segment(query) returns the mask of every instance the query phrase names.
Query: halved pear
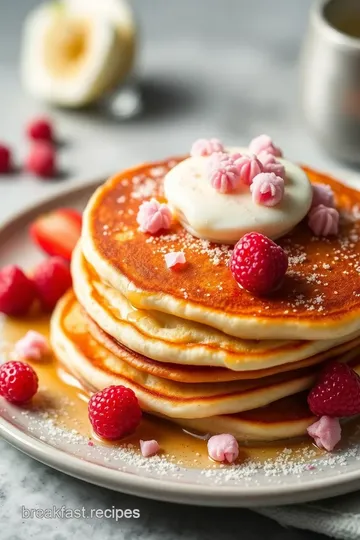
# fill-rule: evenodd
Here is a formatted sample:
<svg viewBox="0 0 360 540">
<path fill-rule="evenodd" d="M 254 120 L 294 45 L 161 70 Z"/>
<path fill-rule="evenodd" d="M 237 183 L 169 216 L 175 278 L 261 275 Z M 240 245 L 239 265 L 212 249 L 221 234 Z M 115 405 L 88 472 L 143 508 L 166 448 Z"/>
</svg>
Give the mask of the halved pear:
<svg viewBox="0 0 360 540">
<path fill-rule="evenodd" d="M 114 69 L 112 86 L 115 87 L 131 72 L 135 61 L 137 41 L 137 29 L 132 10 L 126 0 L 63 0 L 67 10 L 75 14 L 87 14 L 91 16 L 103 18 L 116 26 L 118 45 L 118 59 L 116 69 Z"/>
<path fill-rule="evenodd" d="M 25 22 L 22 53 L 22 79 L 25 86 L 33 95 L 55 104 L 71 107 L 77 107 L 85 105 L 97 100 L 112 86 L 114 78 L 114 72 L 117 68 L 119 55 L 118 32 L 116 26 L 108 19 L 104 17 L 95 17 L 89 14 L 81 12 L 77 13 L 67 9 L 65 4 L 60 4 L 40 6 L 29 15 Z"/>
</svg>

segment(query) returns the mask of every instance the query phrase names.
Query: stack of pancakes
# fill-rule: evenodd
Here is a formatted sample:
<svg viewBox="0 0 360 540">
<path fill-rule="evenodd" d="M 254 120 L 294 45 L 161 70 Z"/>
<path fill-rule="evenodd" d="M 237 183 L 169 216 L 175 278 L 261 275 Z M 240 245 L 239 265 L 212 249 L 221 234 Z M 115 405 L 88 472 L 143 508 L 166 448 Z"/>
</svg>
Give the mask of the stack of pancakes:
<svg viewBox="0 0 360 540">
<path fill-rule="evenodd" d="M 258 298 L 238 287 L 228 268 L 231 247 L 215 244 L 193 237 L 178 222 L 174 222 L 170 230 L 152 236 L 140 231 L 136 219 L 139 204 L 153 197 L 163 201 L 163 182 L 165 174 L 181 160 L 170 161 L 140 166 L 117 175 L 96 191 L 86 208 L 81 241 L 74 253 L 72 263 L 73 288 L 58 305 L 52 317 L 51 339 L 54 349 L 60 360 L 89 390 L 96 391 L 113 384 L 122 384 L 134 390 L 144 411 L 169 419 L 186 428 L 206 433 L 231 433 L 241 440 L 273 440 L 302 435 L 314 419 L 307 406 L 306 397 L 325 361 L 335 359 L 348 362 L 360 373 L 360 242 L 360 193 L 319 174 L 306 170 L 311 181 L 327 183 L 332 187 L 341 216 L 340 233 L 336 238 L 315 238 L 304 221 L 278 241 L 289 255 L 289 268 L 283 286 L 270 297 Z M 184 251 L 187 263 L 182 269 L 167 269 L 163 255 L 173 251 Z"/>
</svg>

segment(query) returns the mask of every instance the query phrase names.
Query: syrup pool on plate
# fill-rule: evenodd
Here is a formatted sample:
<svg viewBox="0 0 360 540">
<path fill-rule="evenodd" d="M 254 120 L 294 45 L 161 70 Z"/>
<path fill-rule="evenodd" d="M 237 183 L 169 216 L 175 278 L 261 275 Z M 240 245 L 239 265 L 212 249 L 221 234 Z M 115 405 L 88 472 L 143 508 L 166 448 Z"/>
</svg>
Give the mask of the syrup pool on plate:
<svg viewBox="0 0 360 540">
<path fill-rule="evenodd" d="M 139 440 L 156 439 L 160 446 L 162 455 L 169 460 L 186 467 L 199 468 L 219 467 L 224 465 L 216 464 L 208 458 L 206 440 L 199 438 L 199 434 L 189 432 L 165 420 L 151 416 L 145 414 L 139 427 L 135 433 L 118 442 L 106 442 L 96 437 L 92 431 L 87 412 L 89 393 L 75 376 L 66 371 L 54 357 L 50 357 L 47 361 L 30 362 L 38 374 L 39 380 L 39 391 L 31 403 L 25 407 L 48 414 L 56 426 L 68 431 L 76 433 L 88 439 L 90 444 L 117 447 L 125 447 L 130 444 L 134 448 L 139 450 Z M 241 445 L 237 465 L 245 461 L 262 462 L 266 460 L 279 458 L 285 449 L 296 458 L 297 454 L 303 460 L 305 455 L 309 460 L 324 454 L 307 440 L 284 441 L 273 444 Z M 49 337 L 49 316 L 33 316 L 27 318 L 14 320 L 6 318 L 1 319 L 0 330 L 1 356 L 3 361 L 11 359 L 11 352 L 16 341 L 25 335 L 28 330 L 35 330 Z M 349 436 L 354 432 L 353 428 L 348 428 Z"/>
</svg>

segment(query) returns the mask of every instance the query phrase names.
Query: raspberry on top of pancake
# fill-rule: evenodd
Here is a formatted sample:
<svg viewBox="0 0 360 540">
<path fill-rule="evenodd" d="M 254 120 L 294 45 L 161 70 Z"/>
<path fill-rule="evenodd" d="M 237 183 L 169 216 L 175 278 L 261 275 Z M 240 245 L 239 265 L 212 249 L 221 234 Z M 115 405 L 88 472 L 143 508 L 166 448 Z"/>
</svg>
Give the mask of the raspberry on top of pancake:
<svg viewBox="0 0 360 540">
<path fill-rule="evenodd" d="M 111 179 L 94 194 L 85 212 L 82 245 L 85 256 L 102 278 L 124 294 L 134 306 L 162 311 L 207 324 L 234 336 L 258 339 L 325 339 L 347 335 L 360 329 L 360 266 L 359 262 L 360 193 L 325 175 L 303 168 L 311 182 L 328 184 L 333 190 L 340 215 L 339 235 L 327 238 L 314 236 L 306 222 L 302 221 L 278 241 L 289 256 L 289 268 L 281 288 L 268 298 L 256 297 L 240 288 L 232 277 L 228 265 L 232 251 L 232 247 L 195 238 L 175 220 L 168 231 L 152 235 L 140 231 L 135 218 L 141 203 L 154 197 L 164 203 L 164 175 L 185 158 L 178 158 L 140 166 L 120 173 Z M 165 264 L 164 255 L 172 251 L 185 253 L 187 264 L 178 272 L 172 272 Z"/>
</svg>

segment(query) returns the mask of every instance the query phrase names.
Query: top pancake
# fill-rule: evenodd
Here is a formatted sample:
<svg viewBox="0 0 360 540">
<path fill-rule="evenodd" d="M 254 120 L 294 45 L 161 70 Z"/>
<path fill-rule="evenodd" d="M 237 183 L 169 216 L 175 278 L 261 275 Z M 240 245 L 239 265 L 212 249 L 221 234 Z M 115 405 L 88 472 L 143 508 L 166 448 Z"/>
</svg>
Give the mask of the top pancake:
<svg viewBox="0 0 360 540">
<path fill-rule="evenodd" d="M 82 240 L 84 254 L 100 276 L 127 297 L 136 308 L 154 309 L 206 324 L 234 336 L 251 339 L 327 339 L 349 335 L 360 329 L 360 245 L 359 241 L 360 193 L 324 175 L 305 168 L 311 181 L 329 184 L 334 191 L 337 206 L 341 214 L 340 232 L 337 238 L 315 238 L 305 222 L 300 223 L 293 231 L 278 241 L 289 254 L 289 269 L 281 289 L 268 298 L 258 298 L 238 287 L 227 265 L 232 249 L 194 238 L 175 222 L 167 233 L 151 236 L 138 230 L 136 216 L 140 203 L 153 197 L 163 200 L 163 177 L 181 159 L 137 166 L 112 178 L 93 195 L 85 212 Z M 185 251 L 187 264 L 181 271 L 168 270 L 164 261 L 164 254 L 171 251 Z"/>
</svg>

